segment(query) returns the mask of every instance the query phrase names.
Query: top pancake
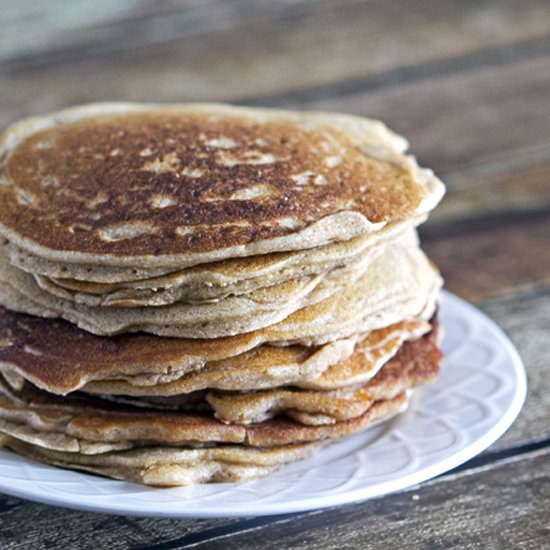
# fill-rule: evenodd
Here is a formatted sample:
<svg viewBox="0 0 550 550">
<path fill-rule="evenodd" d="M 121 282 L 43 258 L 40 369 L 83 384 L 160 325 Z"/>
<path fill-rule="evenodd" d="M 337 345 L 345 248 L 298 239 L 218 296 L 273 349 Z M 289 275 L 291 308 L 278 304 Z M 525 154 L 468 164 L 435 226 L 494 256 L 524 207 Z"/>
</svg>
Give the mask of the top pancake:
<svg viewBox="0 0 550 550">
<path fill-rule="evenodd" d="M 388 222 L 403 219 L 429 211 L 442 198 L 443 186 L 430 171 L 418 169 L 413 159 L 403 156 L 406 143 L 379 122 L 341 115 L 302 114 L 214 105 L 168 105 L 97 104 L 72 109 L 41 118 L 24 121 L 7 130 L 0 142 L 0 231 L 10 242 L 38 256 L 55 261 L 120 266 L 128 265 L 181 267 L 228 258 L 313 247 L 378 230 Z"/>
</svg>

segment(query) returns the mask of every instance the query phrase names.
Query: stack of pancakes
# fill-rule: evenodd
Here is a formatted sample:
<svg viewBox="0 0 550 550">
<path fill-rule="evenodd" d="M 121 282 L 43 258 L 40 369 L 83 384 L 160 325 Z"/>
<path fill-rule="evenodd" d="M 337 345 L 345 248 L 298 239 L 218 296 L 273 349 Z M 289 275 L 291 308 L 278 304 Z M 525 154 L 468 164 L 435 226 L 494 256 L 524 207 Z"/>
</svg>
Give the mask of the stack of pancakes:
<svg viewBox="0 0 550 550">
<path fill-rule="evenodd" d="M 379 122 L 350 116 L 249 109 L 210 104 L 171 105 L 95 104 L 23 121 L 6 130 L 0 142 L 0 443 L 18 453 L 48 463 L 153 485 L 173 485 L 250 479 L 264 475 L 286 463 L 305 458 L 329 442 L 367 428 L 405 410 L 412 389 L 436 378 L 441 357 L 436 313 L 441 277 L 420 249 L 415 229 L 444 195 L 443 183 L 404 153 L 407 143 Z"/>
</svg>

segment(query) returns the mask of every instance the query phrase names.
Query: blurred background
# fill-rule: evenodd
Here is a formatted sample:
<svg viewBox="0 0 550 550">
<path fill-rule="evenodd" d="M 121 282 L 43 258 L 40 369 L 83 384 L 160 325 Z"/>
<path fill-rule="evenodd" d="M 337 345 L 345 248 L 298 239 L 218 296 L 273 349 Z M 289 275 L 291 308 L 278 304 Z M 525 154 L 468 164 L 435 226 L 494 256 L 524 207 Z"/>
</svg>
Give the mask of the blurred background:
<svg viewBox="0 0 550 550">
<path fill-rule="evenodd" d="M 549 281 L 550 267 L 548 213 L 550 209 L 550 8 L 548 0 L 416 0 L 369 0 L 0 0 L 0 127 L 25 116 L 85 102 L 105 100 L 197 101 L 216 100 L 245 104 L 348 112 L 382 119 L 408 138 L 421 163 L 434 169 L 449 186 L 448 196 L 423 231 L 429 251 L 443 268 L 450 288 L 470 299 L 478 300 Z M 510 262 L 510 256 L 523 257 L 527 246 L 531 254 L 523 261 Z"/>
</svg>

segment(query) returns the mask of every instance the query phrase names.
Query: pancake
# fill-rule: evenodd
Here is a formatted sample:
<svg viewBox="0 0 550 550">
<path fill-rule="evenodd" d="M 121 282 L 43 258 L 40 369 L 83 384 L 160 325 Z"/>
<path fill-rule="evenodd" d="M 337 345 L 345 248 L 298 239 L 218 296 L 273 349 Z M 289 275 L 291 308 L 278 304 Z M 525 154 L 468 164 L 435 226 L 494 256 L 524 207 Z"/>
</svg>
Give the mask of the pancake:
<svg viewBox="0 0 550 550">
<path fill-rule="evenodd" d="M 208 391 L 205 398 L 215 411 L 215 417 L 226 423 L 247 424 L 262 422 L 282 413 L 305 425 L 324 425 L 355 418 L 365 413 L 374 402 L 392 399 L 402 392 L 434 381 L 438 375 L 441 358 L 441 353 L 437 346 L 437 328 L 428 335 L 418 340 L 405 343 L 396 355 L 363 385 L 331 391 L 310 391 L 291 388 L 283 388 L 247 393 Z M 348 361 L 359 362 L 361 357 L 355 353 Z"/>
<path fill-rule="evenodd" d="M 321 425 L 360 416 L 376 400 L 390 399 L 405 390 L 433 381 L 438 373 L 441 356 L 438 346 L 438 330 L 436 322 L 431 332 L 422 338 L 404 343 L 396 355 L 375 370 L 372 365 L 372 360 L 363 352 L 356 352 L 342 364 L 342 372 L 351 370 L 345 363 L 351 363 L 354 368 L 352 381 L 346 387 L 340 379 L 341 388 L 334 391 L 299 390 L 300 381 L 293 387 L 281 387 L 259 391 L 239 391 L 239 379 L 233 379 L 228 385 L 235 387 L 238 391 L 194 391 L 190 393 L 157 397 L 163 392 L 155 387 L 150 389 L 154 396 L 131 397 L 109 393 L 111 384 L 103 382 L 84 387 L 82 391 L 98 395 L 100 399 L 126 406 L 167 410 L 191 411 L 196 410 L 207 411 L 212 409 L 216 417 L 225 423 L 242 424 L 258 423 L 283 413 L 304 424 Z M 364 372 L 362 384 L 353 384 L 359 376 L 357 372 L 362 364 Z M 231 372 L 225 374 L 227 379 L 231 380 Z M 340 368 L 339 364 L 331 369 Z"/>
<path fill-rule="evenodd" d="M 108 402 L 80 394 L 68 397 L 54 397 L 27 384 L 19 391 L 14 391 L 5 383 L 0 384 L 0 431 L 35 444 L 40 443 L 57 449 L 66 443 L 65 437 L 87 441 L 86 453 L 105 452 L 105 444 L 112 443 L 118 446 L 165 444 L 193 446 L 216 443 L 237 443 L 253 446 L 270 446 L 313 441 L 345 435 L 361 428 L 369 410 L 378 403 L 390 402 L 414 387 L 434 380 L 438 372 L 441 355 L 435 342 L 437 336 L 433 333 L 421 340 L 404 345 L 398 354 L 370 381 L 362 387 L 347 391 L 331 392 L 314 392 L 286 388 L 245 394 L 232 392 L 208 392 L 206 399 L 220 422 L 205 413 L 200 415 L 187 411 L 161 411 L 153 405 L 147 408 Z M 83 452 L 84 446 L 77 446 L 78 452 Z M 40 437 L 42 432 L 48 435 L 44 438 Z M 284 420 L 285 416 L 294 420 Z"/>
<path fill-rule="evenodd" d="M 313 345 L 390 325 L 403 319 L 418 317 L 429 302 L 435 302 L 435 296 L 441 284 L 439 274 L 420 249 L 396 242 L 387 246 L 369 262 L 367 270 L 355 282 L 350 275 L 347 284 L 331 296 L 288 315 L 284 312 L 283 319 L 260 331 L 253 327 L 269 322 L 245 314 L 209 321 L 202 317 L 185 319 L 178 309 L 170 306 L 150 308 L 94 308 L 60 299 L 43 292 L 30 275 L 12 266 L 0 254 L 0 304 L 13 310 L 46 317 L 61 317 L 94 334 L 111 335 L 126 332 L 146 331 L 153 334 L 183 338 L 216 338 L 257 330 L 257 336 L 264 342 L 295 342 Z"/>
<path fill-rule="evenodd" d="M 258 288 L 236 294 L 231 292 L 223 298 L 202 299 L 191 294 L 190 289 L 176 285 L 171 287 L 178 274 L 139 282 L 145 287 L 120 289 L 104 294 L 96 287 L 100 285 L 76 281 L 80 286 L 84 283 L 91 292 L 76 291 L 46 277 L 33 274 L 36 285 L 45 293 L 60 298 L 65 302 L 82 304 L 100 312 L 102 307 L 109 308 L 114 311 L 126 308 L 144 308 L 165 306 L 164 311 L 177 313 L 179 319 L 192 318 L 200 322 L 214 318 L 221 318 L 229 312 L 233 315 L 240 313 L 255 318 L 256 322 L 262 316 L 282 316 L 287 311 L 287 315 L 310 303 L 315 303 L 340 290 L 344 282 L 354 281 L 366 270 L 377 255 L 383 252 L 383 246 L 371 247 L 357 257 L 353 261 L 330 270 L 320 270 L 316 273 L 287 272 L 282 281 L 272 284 L 272 277 L 253 279 Z M 399 237 L 403 244 L 410 243 L 414 246 L 417 242 L 417 238 L 413 230 L 409 230 Z M 210 283 L 205 283 L 204 288 L 210 288 Z M 199 266 L 188 270 L 197 270 Z M 233 277 L 239 277 L 237 271 Z M 153 285 L 146 289 L 147 284 Z M 231 270 L 226 268 L 225 273 Z"/>
<path fill-rule="evenodd" d="M 203 449 L 178 449 L 162 447 L 136 449 L 124 452 L 113 452 L 97 455 L 89 455 L 53 450 L 27 443 L 14 437 L 4 437 L 3 445 L 19 454 L 35 460 L 64 468 L 80 470 L 116 479 L 163 487 L 189 485 L 212 482 L 231 482 L 244 481 L 266 476 L 285 464 L 307 458 L 320 448 L 320 444 L 302 444 L 262 449 L 245 448 L 237 446 L 228 446 Z"/>
<path fill-rule="evenodd" d="M 374 401 L 361 416 L 327 425 L 306 425 L 282 416 L 256 424 L 248 425 L 225 424 L 209 415 L 147 410 L 105 404 L 89 398 L 71 397 L 49 399 L 37 397 L 35 401 L 28 398 L 28 391 L 23 392 L 15 398 L 9 395 L 4 384 L 0 384 L 3 393 L 0 397 L 0 432 L 4 434 L 48 448 L 65 450 L 70 447 L 74 452 L 96 454 L 104 452 L 112 444 L 115 450 L 124 445 L 131 447 L 147 447 L 163 445 L 188 448 L 198 448 L 230 444 L 237 444 L 247 447 L 274 447 L 335 439 L 353 434 L 403 411 L 407 404 L 407 394 L 403 392 L 388 400 Z"/>
<path fill-rule="evenodd" d="M 386 328 L 374 331 L 353 345 L 350 354 L 323 369 L 309 368 L 316 364 L 306 360 L 303 365 L 291 372 L 290 365 L 286 365 L 281 361 L 277 364 L 263 362 L 265 357 L 286 356 L 290 353 L 301 352 L 296 347 L 260 348 L 258 354 L 252 353 L 244 354 L 228 360 L 205 365 L 202 369 L 188 373 L 175 380 L 154 384 L 142 384 L 132 379 L 110 379 L 91 381 L 82 386 L 82 390 L 91 394 L 143 397 L 173 397 L 209 389 L 228 390 L 232 391 L 266 389 L 289 385 L 304 389 L 326 391 L 361 385 L 367 382 L 410 340 L 415 345 L 418 338 L 430 331 L 430 324 L 424 321 L 401 322 Z M 333 352 L 334 343 L 323 346 L 317 353 Z M 311 350 L 301 348 L 302 353 L 311 353 Z"/>
<path fill-rule="evenodd" d="M 389 223 L 379 231 L 351 239 L 305 250 L 273 253 L 240 258 L 234 258 L 200 265 L 177 271 L 161 268 L 147 270 L 139 266 L 129 268 L 83 264 L 59 264 L 30 254 L 6 241 L 0 241 L 0 245 L 12 264 L 57 286 L 81 294 L 100 296 L 115 300 L 119 297 L 128 298 L 130 292 L 144 291 L 155 289 L 155 293 L 177 293 L 181 301 L 199 301 L 223 298 L 228 295 L 245 293 L 299 276 L 317 274 L 348 265 L 381 244 L 393 240 L 424 221 L 425 215 L 406 220 Z"/>
<path fill-rule="evenodd" d="M 443 196 L 444 186 L 429 170 L 419 169 L 413 158 L 403 155 L 407 143 L 378 122 L 345 115 L 295 113 L 207 104 L 170 105 L 94 104 L 23 121 L 9 128 L 0 139 L 0 234 L 17 247 L 53 262 L 150 268 L 169 267 L 177 269 L 230 258 L 317 247 L 376 231 L 388 223 L 428 213 Z"/>
<path fill-rule="evenodd" d="M 366 265 L 358 266 L 353 271 L 343 268 L 326 275 L 311 276 L 293 280 L 257 290 L 247 295 L 231 297 L 219 302 L 207 302 L 200 304 L 172 304 L 159 308 L 107 308 L 83 306 L 72 310 L 73 302 L 42 291 L 31 276 L 8 265 L 5 258 L 0 260 L 4 265 L 0 267 L 4 274 L 3 279 L 7 284 L 15 286 L 16 290 L 24 295 L 31 296 L 47 310 L 61 309 L 70 311 L 67 316 L 71 320 L 86 316 L 97 324 L 105 324 L 107 328 L 93 331 L 107 334 L 123 332 L 134 324 L 136 319 L 151 323 L 154 328 L 159 322 L 169 326 L 175 325 L 183 336 L 191 336 L 197 331 L 206 332 L 213 337 L 225 336 L 259 329 L 282 320 L 297 310 L 308 305 L 317 303 L 337 292 L 348 282 L 358 276 L 366 269 Z"/>
<path fill-rule="evenodd" d="M 373 332 L 365 339 L 358 342 L 353 353 L 347 358 L 334 364 L 319 374 L 302 378 L 296 385 L 304 389 L 323 391 L 360 386 L 376 378 L 382 366 L 386 369 L 383 377 L 384 381 L 388 372 L 408 372 L 412 365 L 419 365 L 420 371 L 424 372 L 424 364 L 416 362 L 428 361 L 427 365 L 437 365 L 442 357 L 439 348 L 442 337 L 442 332 L 436 312 L 430 322 L 430 328 L 417 326 L 418 332 L 412 333 L 412 325 L 406 323 L 394 325 L 382 330 Z"/>
<path fill-rule="evenodd" d="M 92 335 L 64 321 L 46 319 L 15 313 L 0 307 L 0 371 L 16 387 L 21 384 L 17 379 L 27 380 L 48 392 L 63 395 L 77 390 L 92 381 L 107 380 L 119 382 L 125 381 L 131 386 L 147 388 L 172 382 L 192 373 L 202 372 L 201 379 L 195 384 L 224 388 L 228 373 L 245 389 L 291 383 L 300 378 L 315 375 L 353 353 L 354 341 L 350 339 L 335 341 L 313 349 L 298 345 L 281 347 L 262 345 L 256 347 L 256 338 L 252 335 L 241 335 L 227 339 L 195 340 L 160 338 L 145 334 L 120 335 L 109 339 Z M 378 348 L 379 334 L 372 333 L 372 346 L 377 346 L 381 356 L 395 353 L 401 339 L 412 338 L 430 329 L 425 321 L 412 321 L 383 330 L 384 334 L 393 333 L 385 348 Z"/>
<path fill-rule="evenodd" d="M 237 411 L 248 423 L 260 421 L 281 411 L 291 409 L 296 412 L 310 414 L 315 412 L 325 417 L 341 405 L 347 409 L 338 413 L 337 419 L 349 418 L 355 415 L 349 405 L 360 408 L 371 404 L 373 400 L 387 399 L 404 390 L 432 380 L 439 366 L 440 354 L 437 346 L 438 334 L 437 322 L 433 321 L 433 328 L 425 337 L 403 343 L 392 359 L 386 351 L 386 357 L 380 361 L 373 358 L 372 353 L 367 353 L 365 341 L 360 343 L 357 349 L 349 359 L 330 368 L 327 372 L 336 369 L 344 373 L 351 372 L 352 376 L 346 385 L 342 374 L 338 382 L 345 391 L 299 391 L 300 378 L 293 388 L 289 386 L 270 390 L 242 393 L 243 384 L 239 383 L 243 376 L 239 369 L 221 369 L 228 385 L 238 391 L 210 391 L 206 393 L 197 389 L 196 376 L 189 375 L 183 379 L 190 378 L 192 392 L 175 394 L 170 397 L 157 397 L 165 391 L 156 387 L 140 388 L 146 397 L 134 398 L 125 395 L 113 397 L 113 386 L 116 394 L 125 390 L 108 381 L 84 386 L 83 391 L 97 395 L 103 400 L 108 399 L 109 403 L 102 403 L 110 410 L 115 403 L 124 406 L 170 410 L 208 410 L 212 408 L 221 421 L 241 423 L 224 411 Z M 13 383 L 6 369 L 2 369 L 6 383 L 2 393 L 11 399 L 22 399 L 38 404 L 54 405 L 58 404 L 67 405 L 74 402 L 60 400 L 25 383 Z M 382 356 L 379 345 L 386 340 L 381 334 L 377 344 L 373 342 L 372 348 Z M 250 411 L 261 410 L 263 415 L 261 419 L 256 416 L 251 419 Z M 363 370 L 362 384 L 357 383 L 361 366 Z M 215 383 L 210 386 L 205 382 L 203 387 L 214 388 L 224 385 Z M 394 345 L 388 349 L 395 354 Z M 304 384 L 314 386 L 314 381 Z M 98 400 L 97 409 L 103 404 Z M 395 378 L 396 373 L 403 378 Z M 393 386 L 388 386 L 388 382 L 393 382 Z M 329 375 L 333 380 L 336 375 Z M 384 331 L 390 335 L 392 331 Z"/>
<path fill-rule="evenodd" d="M 117 283 L 99 283 L 63 278 L 51 278 L 32 273 L 39 287 L 49 293 L 64 299 L 90 306 L 125 307 L 159 306 L 177 303 L 196 304 L 218 302 L 227 298 L 245 295 L 247 299 L 260 289 L 278 287 L 282 284 L 328 274 L 361 272 L 388 241 L 403 237 L 404 233 L 415 235 L 402 223 L 401 231 L 393 230 L 396 234 L 383 236 L 376 245 L 372 243 L 362 251 L 355 243 L 338 243 L 302 252 L 274 253 L 269 255 L 230 260 L 192 267 L 185 270 L 147 279 Z M 345 250 L 351 254 L 347 257 L 343 256 Z M 365 237 L 353 240 L 368 241 Z"/>
<path fill-rule="evenodd" d="M 0 307 L 0 372 L 17 389 L 26 380 L 38 387 L 54 394 L 65 395 L 83 387 L 96 393 L 136 395 L 174 395 L 194 392 L 207 388 L 234 390 L 260 389 L 292 384 L 313 389 L 328 389 L 341 386 L 346 379 L 348 367 L 343 363 L 344 376 L 337 376 L 334 371 L 328 378 L 318 376 L 333 365 L 339 364 L 354 352 L 356 340 L 360 340 L 357 350 L 363 358 L 361 369 L 350 369 L 355 372 L 347 385 L 363 381 L 364 373 L 376 370 L 398 351 L 403 342 L 420 337 L 430 330 L 430 324 L 420 318 L 405 321 L 357 337 L 332 341 L 321 346 L 311 348 L 299 345 L 287 346 L 256 345 L 255 336 L 241 335 L 227 339 L 195 340 L 160 338 L 145 334 L 120 335 L 109 339 L 92 335 L 64 321 L 46 319 L 15 313 Z"/>
</svg>

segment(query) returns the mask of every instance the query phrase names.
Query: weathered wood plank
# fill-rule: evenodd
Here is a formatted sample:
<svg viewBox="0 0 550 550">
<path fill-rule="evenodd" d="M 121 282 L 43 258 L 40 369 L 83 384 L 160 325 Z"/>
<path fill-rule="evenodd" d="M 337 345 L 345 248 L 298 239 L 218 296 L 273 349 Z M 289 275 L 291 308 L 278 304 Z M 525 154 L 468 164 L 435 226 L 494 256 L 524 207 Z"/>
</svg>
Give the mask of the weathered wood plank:
<svg viewBox="0 0 550 550">
<path fill-rule="evenodd" d="M 85 48 L 90 51 L 116 51 L 149 44 L 156 44 L 201 33 L 233 28 L 253 22 L 276 21 L 289 16 L 296 16 L 330 7 L 331 0 L 280 0 L 274 3 L 267 0 L 194 0 L 190 2 L 175 2 L 171 0 L 158 0 L 153 3 L 145 3 L 140 0 L 97 0 L 92 5 L 86 0 L 72 0 L 69 11 L 65 0 L 51 0 L 47 3 L 35 0 L 4 1 L 0 21 L 3 31 L 0 37 L 0 61 L 13 60 L 31 62 L 37 53 L 45 60 L 50 57 L 67 57 L 67 52 L 75 48 L 81 55 Z M 343 0 L 344 8 L 355 0 Z"/>
<path fill-rule="evenodd" d="M 238 525 L 242 521 L 237 519 L 215 520 L 193 520 L 141 519 L 74 511 L 25 501 L 0 495 L 0 549 L 7 550 L 51 549 L 89 550 L 102 549 L 117 550 L 142 545 L 146 547 L 176 537 L 195 535 L 203 531 Z"/>
<path fill-rule="evenodd" d="M 496 171 L 500 163 L 507 171 L 513 158 L 523 163 L 529 156 L 540 162 L 549 158 L 550 142 L 548 123 L 550 116 L 550 55 L 544 57 L 494 66 L 484 66 L 474 70 L 408 82 L 375 90 L 357 91 L 346 95 L 318 100 L 301 99 L 286 102 L 287 106 L 357 113 L 380 118 L 410 139 L 413 150 L 422 162 L 442 174 L 489 166 Z"/>
<path fill-rule="evenodd" d="M 72 10 L 59 17 L 49 16 L 31 24 L 24 19 L 19 27 L 10 24 L 11 35 L 17 34 L 26 45 L 23 49 L 6 53 L 13 61 L 1 64 L 0 126 L 27 113 L 34 113 L 84 101 L 123 98 L 138 100 L 229 99 L 265 95 L 337 82 L 344 79 L 369 77 L 399 67 L 416 65 L 536 39 L 548 33 L 550 15 L 543 0 L 528 0 L 519 4 L 510 0 L 467 4 L 451 0 L 421 0 L 412 11 L 404 3 L 341 1 L 262 3 L 257 9 L 251 0 L 235 2 L 165 4 L 158 16 L 147 18 L 152 8 L 136 7 L 136 2 L 126 2 L 128 13 L 97 9 L 95 15 L 83 10 L 84 23 L 76 17 L 71 20 Z M 426 77 L 424 69 L 417 76 Z M 532 49 L 524 53 L 531 57 Z M 512 52 L 506 49 L 505 58 Z"/>
<path fill-rule="evenodd" d="M 504 450 L 543 440 L 550 440 L 550 393 L 546 389 L 548 385 L 548 368 L 550 364 L 550 340 L 549 336 L 550 320 L 550 288 L 544 291 L 522 294 L 481 302 L 480 307 L 494 319 L 508 334 L 516 346 L 525 364 L 528 378 L 528 393 L 526 402 L 520 415 L 509 431 L 491 447 L 490 451 Z"/>
<path fill-rule="evenodd" d="M 430 216 L 430 225 L 441 225 L 446 222 L 506 214 L 513 212 L 517 214 L 550 209 L 550 159 L 540 162 L 531 156 L 527 155 L 506 162 L 488 163 L 471 169 L 445 174 L 444 178 L 448 188 L 445 198 Z"/>
<path fill-rule="evenodd" d="M 550 210 L 540 212 L 536 211 L 516 214 L 506 213 L 492 217 L 487 216 L 473 220 L 428 225 L 420 230 L 425 250 L 440 268 L 446 280 L 447 287 L 452 291 L 470 300 L 476 301 L 550 286 Z"/>
<path fill-rule="evenodd" d="M 275 27 L 278 35 L 288 35 L 288 30 L 293 31 L 296 23 L 300 25 L 301 43 L 309 49 L 325 49 L 334 44 L 323 42 L 313 35 L 316 27 L 323 26 L 328 33 L 327 38 L 343 40 L 334 51 L 335 56 L 343 55 L 342 48 L 353 54 L 358 54 L 354 47 L 379 44 L 378 51 L 370 51 L 368 56 L 338 57 L 348 62 L 334 75 L 340 80 L 352 68 L 388 68 L 388 61 L 402 60 L 399 64 L 408 64 L 515 42 L 547 34 L 549 16 L 542 0 L 525 0 L 521 9 L 511 0 L 492 1 L 466 6 L 458 0 L 420 0 L 412 13 L 405 2 L 395 2 L 391 6 L 381 0 L 281 0 L 274 2 L 267 0 L 196 0 L 189 2 L 158 1 L 154 3 L 144 3 L 139 0 L 99 1 L 92 6 L 85 0 L 74 0 L 69 11 L 64 0 L 56 0 L 46 3 L 34 0 L 4 2 L 0 18 L 2 28 L 0 60 L 30 60 L 38 54 L 44 61 L 53 53 L 66 54 L 75 47 L 83 54 L 82 44 L 90 51 L 118 51 L 142 45 L 156 45 L 198 34 L 227 30 L 239 38 L 238 29 L 260 25 L 264 28 Z M 391 41 L 398 36 L 402 41 L 396 46 Z M 415 44 L 413 50 L 405 47 L 409 41 Z M 418 41 L 420 31 L 424 32 L 423 41 Z M 296 47 L 289 39 L 288 48 Z"/>
<path fill-rule="evenodd" d="M 208 539 L 198 544 L 188 545 L 185 536 L 159 546 L 149 546 L 150 550 L 173 550 L 186 548 L 231 549 L 252 549 L 271 545 L 280 548 L 307 549 L 353 549 L 372 550 L 393 548 L 422 549 L 498 550 L 503 548 L 532 549 L 544 549 L 550 539 L 550 520 L 548 514 L 550 503 L 550 450 L 546 449 L 492 466 L 435 480 L 418 488 L 361 504 L 318 513 L 305 514 L 233 535 Z"/>
</svg>

